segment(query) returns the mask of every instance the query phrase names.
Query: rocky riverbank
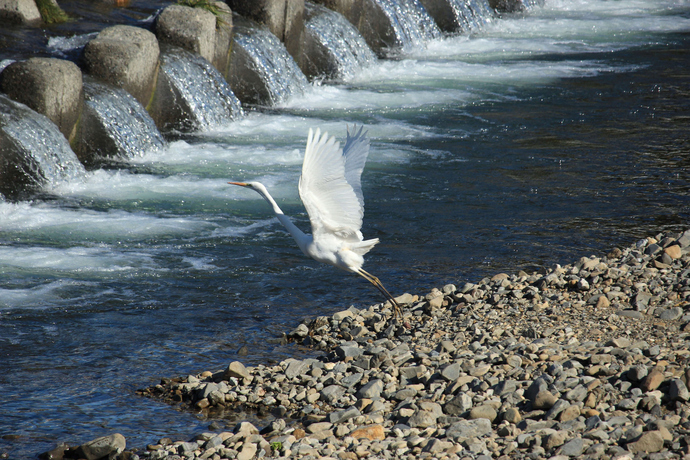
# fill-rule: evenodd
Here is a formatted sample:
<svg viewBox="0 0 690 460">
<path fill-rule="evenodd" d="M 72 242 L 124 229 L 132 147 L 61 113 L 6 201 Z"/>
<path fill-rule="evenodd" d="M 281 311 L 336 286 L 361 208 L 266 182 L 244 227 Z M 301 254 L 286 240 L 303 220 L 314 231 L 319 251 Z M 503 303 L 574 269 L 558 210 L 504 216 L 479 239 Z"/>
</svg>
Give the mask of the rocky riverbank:
<svg viewBox="0 0 690 460">
<path fill-rule="evenodd" d="M 690 230 L 643 239 L 628 249 L 615 249 L 603 257 L 584 257 L 575 263 L 539 274 L 500 274 L 460 286 L 448 285 L 422 296 L 406 294 L 397 299 L 406 306 L 403 320 L 390 320 L 390 305 L 376 305 L 364 310 L 352 308 L 299 325 L 286 338 L 323 350 L 321 359 L 287 360 L 275 366 L 246 367 L 237 361 L 222 370 L 166 380 L 140 393 L 199 411 L 254 410 L 276 417 L 266 427 L 243 422 L 224 431 L 222 423 L 214 424 L 220 429 L 183 440 L 164 439 L 139 451 L 120 454 L 128 458 L 169 459 L 248 459 L 267 457 L 358 459 L 363 458 L 437 459 L 542 458 L 649 459 L 690 458 Z"/>
</svg>

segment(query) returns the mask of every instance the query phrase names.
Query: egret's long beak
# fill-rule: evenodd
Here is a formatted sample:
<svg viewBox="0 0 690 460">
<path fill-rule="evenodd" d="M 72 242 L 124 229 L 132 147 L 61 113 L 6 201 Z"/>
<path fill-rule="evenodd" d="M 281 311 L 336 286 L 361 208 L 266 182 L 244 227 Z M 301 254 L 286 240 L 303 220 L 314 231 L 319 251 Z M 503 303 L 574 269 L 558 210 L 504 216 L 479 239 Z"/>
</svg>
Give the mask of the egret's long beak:
<svg viewBox="0 0 690 460">
<path fill-rule="evenodd" d="M 245 187 L 249 185 L 249 184 L 242 182 L 228 182 L 228 184 L 236 185 Z"/>
</svg>

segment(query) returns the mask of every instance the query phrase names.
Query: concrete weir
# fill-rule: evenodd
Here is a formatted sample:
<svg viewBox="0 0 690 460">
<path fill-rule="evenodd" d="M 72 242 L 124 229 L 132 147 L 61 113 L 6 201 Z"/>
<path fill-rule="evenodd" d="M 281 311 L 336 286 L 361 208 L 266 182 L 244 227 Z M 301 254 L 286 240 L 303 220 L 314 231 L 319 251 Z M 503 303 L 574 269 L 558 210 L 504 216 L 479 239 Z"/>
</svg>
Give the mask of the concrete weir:
<svg viewBox="0 0 690 460">
<path fill-rule="evenodd" d="M 200 116 L 190 113 L 194 104 L 184 100 L 161 67 L 164 62 L 163 56 L 177 56 L 180 49 L 204 59 L 218 71 L 203 70 L 213 76 L 220 98 L 231 97 L 235 102 L 216 105 L 229 108 L 228 120 L 243 113 L 237 102 L 236 95 L 242 105 L 270 105 L 280 102 L 280 98 L 268 94 L 261 97 L 258 83 L 246 84 L 257 77 L 256 65 L 249 59 L 240 57 L 246 52 L 234 38 L 233 20 L 247 23 L 258 22 L 278 38 L 296 64 L 301 79 L 306 82 L 302 71 L 311 79 L 336 78 L 333 62 L 320 66 L 326 55 L 305 29 L 307 10 L 304 0 L 227 0 L 214 2 L 206 9 L 174 4 L 161 10 L 150 30 L 129 25 L 117 25 L 105 28 L 86 44 L 80 59 L 76 62 L 55 58 L 32 58 L 12 63 L 0 72 L 0 89 L 7 97 L 45 116 L 55 124 L 83 164 L 93 168 L 103 161 L 125 160 L 134 153 L 121 146 L 139 146 L 143 144 L 120 139 L 116 142 L 104 142 L 100 138 L 110 132 L 113 124 L 125 124 L 119 117 L 123 110 L 97 114 L 95 98 L 101 97 L 113 101 L 127 99 L 127 104 L 140 104 L 143 110 L 136 110 L 139 125 L 160 131 L 199 129 Z M 459 2 L 488 2 L 483 0 L 372 0 L 313 0 L 346 18 L 376 54 L 383 58 L 404 45 L 400 40 L 399 20 L 390 16 L 391 4 L 416 5 L 431 23 L 425 32 L 433 28 L 431 38 L 438 36 L 440 30 L 421 5 L 429 5 L 430 12 L 447 11 Z M 41 26 L 41 21 L 35 0 L 0 0 L 0 20 L 30 27 Z M 5 148 L 0 153 L 0 166 L 18 171 L 29 171 L 33 166 L 9 164 L 23 161 L 22 155 L 12 150 L 13 142 L 4 142 Z M 489 0 L 503 11 L 519 10 L 528 2 L 524 0 Z M 439 24 L 445 33 L 462 32 L 457 25 Z M 0 190 L 12 190 L 14 184 L 1 183 Z M 40 173 L 31 184 L 41 186 Z M 3 175 L 0 181 L 14 180 L 11 175 Z M 121 97 L 123 90 L 136 101 Z M 16 188 L 23 187 L 22 181 L 16 180 Z M 157 131 L 152 137 L 161 138 Z M 90 91 L 85 94 L 86 82 Z M 204 69 L 198 62 L 196 68 Z"/>
</svg>

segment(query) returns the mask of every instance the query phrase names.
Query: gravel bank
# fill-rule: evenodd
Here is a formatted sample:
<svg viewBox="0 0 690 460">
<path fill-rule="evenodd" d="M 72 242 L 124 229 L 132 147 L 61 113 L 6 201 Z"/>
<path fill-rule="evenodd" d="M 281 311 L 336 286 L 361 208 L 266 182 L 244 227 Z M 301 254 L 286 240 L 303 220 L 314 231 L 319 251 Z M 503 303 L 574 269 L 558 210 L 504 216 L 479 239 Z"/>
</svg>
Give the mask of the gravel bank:
<svg viewBox="0 0 690 460">
<path fill-rule="evenodd" d="M 601 257 L 584 257 L 575 263 L 540 274 L 502 274 L 457 287 L 451 284 L 422 296 L 406 294 L 397 299 L 406 306 L 403 320 L 391 320 L 388 305 L 377 305 L 361 311 L 353 308 L 299 325 L 285 337 L 324 351 L 321 359 L 287 360 L 275 366 L 246 367 L 237 361 L 222 370 L 166 380 L 140 393 L 203 411 L 248 409 L 272 414 L 277 418 L 265 427 L 246 423 L 201 434 L 190 440 L 163 439 L 141 451 L 125 453 L 128 458 L 159 459 L 248 459 L 267 457 L 356 459 L 365 458 L 396 459 L 585 458 L 602 459 L 647 458 L 655 460 L 689 457 L 690 451 L 690 231 L 662 234 Z"/>
</svg>

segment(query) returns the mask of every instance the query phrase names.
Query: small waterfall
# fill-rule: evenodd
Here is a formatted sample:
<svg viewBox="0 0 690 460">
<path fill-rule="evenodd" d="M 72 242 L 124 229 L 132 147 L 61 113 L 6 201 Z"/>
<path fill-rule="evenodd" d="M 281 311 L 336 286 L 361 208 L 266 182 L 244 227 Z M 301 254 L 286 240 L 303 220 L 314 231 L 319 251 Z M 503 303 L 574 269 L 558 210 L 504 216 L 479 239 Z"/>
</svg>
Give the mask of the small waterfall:
<svg viewBox="0 0 690 460">
<path fill-rule="evenodd" d="M 49 184 L 68 182 L 85 174 L 85 169 L 56 125 L 46 117 L 31 110 L 22 104 L 17 103 L 4 96 L 0 96 L 0 142 L 3 164 L 0 168 L 0 188 L 4 194 L 12 195 L 22 191 L 23 187 L 36 188 Z"/>
<path fill-rule="evenodd" d="M 427 41 L 441 37 L 441 31 L 422 5 L 418 0 L 375 0 L 390 20 L 395 32 L 397 42 L 402 52 L 423 48 Z"/>
<path fill-rule="evenodd" d="M 490 6 L 487 0 L 452 0 L 449 2 L 454 14 L 456 23 L 461 27 L 455 32 L 461 32 L 468 33 L 476 31 L 482 28 L 495 17 L 494 11 Z"/>
<path fill-rule="evenodd" d="M 253 103 L 272 105 L 280 104 L 293 96 L 304 93 L 309 83 L 307 79 L 285 47 L 271 32 L 260 26 L 254 27 L 236 27 L 234 39 L 234 52 L 241 53 L 246 65 L 251 69 L 261 81 L 261 88 L 254 84 L 243 89 L 247 99 Z M 235 79 L 235 84 L 242 88 L 245 83 L 241 77 Z M 256 92 L 267 93 L 257 95 Z"/>
<path fill-rule="evenodd" d="M 172 126 L 176 129 L 191 130 L 208 128 L 224 124 L 243 115 L 241 104 L 220 72 L 202 57 L 180 49 L 171 49 L 161 55 L 161 69 L 176 97 L 181 99 L 186 106 L 185 120 L 179 121 Z"/>
<path fill-rule="evenodd" d="M 133 96 L 121 89 L 94 82 L 84 84 L 85 100 L 85 123 L 87 114 L 93 117 L 94 122 L 88 121 L 89 126 L 95 123 L 100 127 L 94 136 L 89 136 L 100 146 L 92 148 L 98 152 L 100 157 L 112 157 L 125 159 L 140 155 L 148 151 L 160 149 L 164 146 L 165 142 L 154 121 L 145 109 Z"/>
<path fill-rule="evenodd" d="M 47 45 L 47 50 L 53 55 L 62 58 L 78 58 L 80 54 L 83 50 L 87 43 L 97 37 L 98 32 L 84 34 L 71 36 L 72 37 L 59 36 L 49 37 Z"/>
<path fill-rule="evenodd" d="M 332 79 L 345 79 L 354 75 L 358 70 L 375 62 L 377 57 L 355 27 L 340 14 L 325 7 L 307 2 L 305 6 L 306 10 L 305 32 L 319 43 L 322 50 L 327 54 L 328 66 L 334 69 L 323 69 L 325 63 L 313 63 L 316 68 L 323 74 Z"/>
</svg>

